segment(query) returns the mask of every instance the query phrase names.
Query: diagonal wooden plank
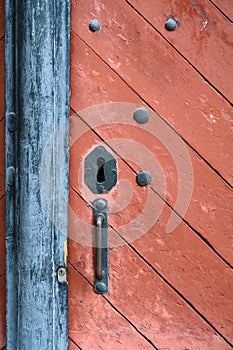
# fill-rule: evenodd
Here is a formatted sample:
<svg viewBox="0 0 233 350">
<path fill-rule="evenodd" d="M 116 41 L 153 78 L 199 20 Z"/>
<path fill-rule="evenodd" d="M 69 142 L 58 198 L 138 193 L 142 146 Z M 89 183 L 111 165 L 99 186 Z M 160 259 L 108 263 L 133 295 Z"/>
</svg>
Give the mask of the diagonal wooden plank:
<svg viewBox="0 0 233 350">
<path fill-rule="evenodd" d="M 93 48 L 112 69 L 161 115 L 173 126 L 198 153 L 208 161 L 211 166 L 224 176 L 226 180 L 232 183 L 231 171 L 229 166 L 231 157 L 232 141 L 230 125 L 232 111 L 228 103 L 211 88 L 196 71 L 175 52 L 165 40 L 158 34 L 138 15 L 124 2 L 103 1 L 101 7 L 96 6 L 90 0 L 78 2 L 73 1 L 72 18 L 73 16 L 72 29 Z M 98 17 L 102 24 L 102 29 L 96 34 L 88 30 L 88 23 L 92 17 Z"/>
<path fill-rule="evenodd" d="M 138 224 L 140 235 L 131 239 L 133 247 L 160 273 L 201 313 L 219 330 L 223 334 L 227 337 L 231 337 L 231 327 L 230 322 L 232 310 L 231 303 L 233 273 L 229 267 L 222 261 L 216 255 L 207 245 L 196 236 L 188 226 L 182 223 L 170 234 L 166 234 L 166 225 L 171 214 L 171 209 L 166 205 L 158 221 L 147 232 L 143 227 L 142 223 Z M 120 184 L 115 190 L 119 197 L 116 201 L 119 208 L 115 214 L 110 212 L 109 223 L 126 239 L 131 238 L 128 232 L 138 232 L 135 225 L 147 199 L 144 189 L 135 186 L 135 174 L 117 156 L 118 166 L 118 182 L 127 181 L 129 188 L 133 188 L 128 205 L 121 206 Z M 83 182 L 77 180 L 83 165 L 83 160 L 89 149 L 103 143 L 101 139 L 80 122 L 75 125 L 72 117 L 71 122 L 71 132 L 75 130 L 74 125 L 83 130 L 85 137 L 81 138 L 72 146 L 70 151 L 71 157 L 70 184 L 80 196 L 84 196 L 89 204 L 92 198 Z M 84 224 L 92 221 L 88 209 L 71 190 L 70 197 L 70 208 L 76 216 L 70 216 L 70 236 L 74 241 L 90 243 L 82 237 L 90 237 L 91 225 L 88 230 Z M 144 221 L 148 220 L 148 215 L 153 217 L 161 206 L 160 202 L 154 192 L 149 189 L 148 194 L 151 208 L 144 212 Z M 113 241 L 114 233 L 110 232 L 110 246 L 115 246 L 120 244 L 118 240 Z M 111 205 L 115 195 L 110 193 L 104 197 L 108 199 Z M 108 139 L 105 133 L 104 138 L 108 144 Z"/>
<path fill-rule="evenodd" d="M 181 2 L 177 1 L 172 2 L 168 0 L 161 2 L 150 0 L 143 1 L 133 0 L 126 1 L 154 26 L 153 27 L 167 39 L 171 45 L 179 51 L 206 80 L 224 96 L 233 103 L 233 90 L 231 61 L 233 42 L 233 28 L 231 23 L 207 0 L 192 1 L 186 0 Z M 173 15 L 180 22 L 180 26 L 174 31 L 167 31 L 165 28 L 165 23 L 169 15 Z"/>
<path fill-rule="evenodd" d="M 181 298 L 131 249 L 126 246 L 112 248 L 109 253 L 110 257 L 110 295 L 106 296 L 110 303 L 142 332 L 146 336 L 152 341 L 157 348 L 171 348 L 175 350 L 183 348 L 195 347 L 195 349 L 230 349 L 230 346 L 217 336 L 211 327 Z M 74 329 L 80 329 L 77 333 L 77 339 L 80 339 L 86 328 L 86 342 L 93 338 L 90 329 L 94 331 L 94 337 L 98 339 L 98 333 L 101 329 L 104 334 L 101 324 L 102 318 L 106 312 L 106 308 L 102 307 L 105 311 L 100 317 L 101 321 L 89 326 L 89 322 L 93 322 L 92 317 L 99 313 L 99 296 L 94 294 L 94 291 L 87 292 L 80 280 L 76 280 L 75 285 L 70 286 L 72 296 L 70 300 L 70 317 L 76 325 Z M 93 250 L 92 248 L 70 240 L 69 245 L 69 254 L 72 265 L 78 270 L 93 284 Z M 82 206 L 80 197 L 76 197 L 77 210 Z M 82 298 L 73 291 L 76 285 L 81 291 Z M 113 331 L 117 333 L 119 329 L 116 323 Z M 92 309 L 88 306 L 89 300 L 92 300 Z M 89 209 L 89 214 L 85 216 L 90 219 L 92 214 Z M 73 273 L 70 277 L 71 284 L 74 278 Z M 105 320 L 108 324 L 108 310 Z M 114 231 L 110 231 L 110 237 L 114 235 Z M 114 318 L 112 321 L 115 324 Z"/>
<path fill-rule="evenodd" d="M 185 217 L 190 226 L 198 232 L 227 260 L 232 264 L 231 236 L 232 224 L 231 213 L 230 209 L 232 201 L 232 192 L 224 183 L 194 152 L 189 149 L 194 173 L 194 184 L 192 199 L 188 210 Z M 111 101 L 116 102 L 118 101 L 133 102 L 143 106 L 143 101 L 125 84 L 120 80 L 118 76 L 97 57 L 78 38 L 72 35 L 71 48 L 72 53 L 71 62 L 71 105 L 77 112 L 92 105 L 96 105 Z M 177 185 L 174 180 L 173 176 L 176 172 L 174 165 L 168 156 L 166 150 L 162 152 L 157 153 L 157 158 L 162 165 L 164 171 L 167 175 L 167 200 L 169 204 L 174 206 L 177 193 Z M 128 132 L 126 128 L 115 129 L 110 131 L 102 128 L 99 131 L 103 137 L 107 138 L 114 133 L 116 137 L 123 136 L 130 139 L 137 136 L 137 140 L 140 141 L 142 130 L 138 133 L 132 132 Z M 149 148 L 154 144 L 155 148 L 153 152 L 156 152 L 156 146 L 161 147 L 157 140 L 152 138 L 148 134 L 142 139 Z M 72 137 L 75 139 L 77 134 L 74 128 Z M 75 177 L 70 177 L 71 183 Z M 131 115 L 129 119 L 131 122 Z"/>
<path fill-rule="evenodd" d="M 210 0 L 211 4 L 212 3 L 221 11 L 232 21 L 233 21 L 233 2 L 230 0 L 223 0 L 225 1 L 219 0 Z"/>
<path fill-rule="evenodd" d="M 152 346 L 146 339 L 137 332 L 133 326 L 113 309 L 102 296 L 96 295 L 93 289 L 87 281 L 69 264 L 69 336 L 77 342 L 83 350 L 95 349 L 99 348 L 104 350 L 111 349 L 118 350 L 124 348 L 125 350 L 136 349 L 138 350 L 143 348 L 147 350 L 156 349 L 156 347 Z"/>
</svg>

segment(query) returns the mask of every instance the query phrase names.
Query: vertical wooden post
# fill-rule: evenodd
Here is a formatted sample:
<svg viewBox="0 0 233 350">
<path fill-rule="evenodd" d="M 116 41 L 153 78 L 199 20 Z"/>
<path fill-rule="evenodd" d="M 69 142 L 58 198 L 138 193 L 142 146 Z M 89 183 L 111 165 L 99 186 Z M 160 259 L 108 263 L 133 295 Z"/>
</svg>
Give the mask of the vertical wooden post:
<svg viewBox="0 0 233 350">
<path fill-rule="evenodd" d="M 6 238 L 7 312 L 7 350 L 21 349 L 59 350 L 68 349 L 67 302 L 67 284 L 58 283 L 57 269 L 66 264 L 66 245 L 68 225 L 68 172 L 69 116 L 69 46 L 70 24 L 70 0 L 5 0 L 5 24 L 6 106 L 6 194 L 7 198 L 6 221 Z"/>
</svg>

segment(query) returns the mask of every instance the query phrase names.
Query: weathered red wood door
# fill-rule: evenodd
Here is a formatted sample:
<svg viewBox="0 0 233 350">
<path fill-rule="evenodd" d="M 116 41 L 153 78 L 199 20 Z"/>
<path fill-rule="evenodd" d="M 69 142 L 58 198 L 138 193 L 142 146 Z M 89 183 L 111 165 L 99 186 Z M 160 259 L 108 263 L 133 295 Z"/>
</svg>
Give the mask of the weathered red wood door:
<svg viewBox="0 0 233 350">
<path fill-rule="evenodd" d="M 231 215 L 232 191 L 231 163 L 232 155 L 232 69 L 231 65 L 232 49 L 232 25 L 233 9 L 231 0 L 223 2 L 203 0 L 198 1 L 108 0 L 72 0 L 71 64 L 71 136 L 69 272 L 69 349 L 120 349 L 219 350 L 231 348 L 232 336 L 232 252 L 231 247 L 232 219 Z M 93 289 L 94 282 L 93 216 L 92 203 L 99 196 L 106 198 L 109 204 L 109 294 L 97 295 Z M 110 192 L 103 194 L 93 194 L 84 181 L 85 172 L 84 165 L 86 156 L 96 147 L 101 145 L 116 158 L 118 180 L 116 185 Z M 135 175 L 142 169 L 149 171 L 154 178 L 149 186 L 139 186 Z M 139 106 L 149 112 L 149 120 L 144 123 L 138 123 L 133 116 Z M 166 31 L 165 23 L 169 15 L 173 15 L 180 25 L 173 31 Z M 101 27 L 99 31 L 93 32 L 89 29 L 89 22 L 93 19 L 99 19 Z"/>
</svg>

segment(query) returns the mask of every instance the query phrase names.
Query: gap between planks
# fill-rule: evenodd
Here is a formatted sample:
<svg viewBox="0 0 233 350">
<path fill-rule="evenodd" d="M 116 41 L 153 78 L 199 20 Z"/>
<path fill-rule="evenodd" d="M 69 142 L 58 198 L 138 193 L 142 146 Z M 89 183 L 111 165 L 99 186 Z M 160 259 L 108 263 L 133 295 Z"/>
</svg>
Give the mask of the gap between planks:
<svg viewBox="0 0 233 350">
<path fill-rule="evenodd" d="M 69 336 L 68 338 L 73 344 L 74 345 L 80 350 L 84 350 Z M 73 266 L 71 263 L 70 264 Z"/>
<path fill-rule="evenodd" d="M 174 49 L 185 61 L 191 67 L 203 78 L 205 82 L 219 94 L 222 98 L 228 102 L 231 107 L 233 105 L 231 101 L 218 89 L 217 89 L 215 85 L 210 82 L 210 80 L 205 77 L 205 75 L 200 72 L 184 55 L 167 39 L 151 22 L 144 16 L 127 0 L 124 1 L 142 18 L 153 30 L 154 30 L 166 41 L 168 45 Z"/>
<path fill-rule="evenodd" d="M 137 333 L 141 335 L 154 349 L 159 350 L 150 339 L 141 332 L 128 318 L 113 305 L 104 295 L 101 295 L 102 299 L 103 297 L 107 303 L 123 318 L 135 329 Z M 94 288 L 94 285 L 89 281 L 87 277 L 84 276 L 81 272 L 77 270 L 73 264 L 69 261 L 69 263 L 78 274 L 93 288 Z"/>
<path fill-rule="evenodd" d="M 221 333 L 190 301 L 177 289 L 159 272 L 137 251 L 137 249 L 132 246 L 125 238 L 120 235 L 114 227 L 110 225 L 110 226 L 119 237 L 126 243 L 129 248 L 135 252 L 138 256 L 153 272 L 157 274 L 157 275 L 167 286 L 169 288 L 177 295 L 182 299 L 184 303 L 188 305 L 202 320 L 211 327 L 213 331 L 219 335 L 229 346 L 233 346 L 232 345 L 228 339 L 223 335 Z M 91 210 L 90 206 L 82 196 L 73 188 L 72 187 L 73 192 L 86 204 L 89 210 Z M 131 324 L 132 324 L 127 318 L 127 317 L 122 314 L 107 298 L 105 298 L 112 307 Z M 70 263 L 75 270 L 92 286 L 93 286 L 91 282 L 79 271 L 73 266 L 71 262 Z M 134 328 L 137 330 L 136 326 Z M 141 334 L 140 330 L 139 333 Z"/>
<path fill-rule="evenodd" d="M 209 161 L 208 161 L 190 144 L 184 137 L 180 135 L 174 127 L 153 108 L 141 95 L 124 80 L 119 73 L 112 68 L 92 47 L 84 40 L 72 29 L 72 31 L 76 37 L 77 37 L 100 59 L 102 63 L 114 72 L 127 87 L 137 95 L 145 105 L 156 113 L 162 121 L 166 123 L 167 126 L 181 138 L 184 142 L 201 160 L 207 164 L 210 169 L 222 179 L 225 183 L 225 184 L 231 188 L 233 188 L 233 187 L 224 177 L 215 167 L 211 165 Z M 70 109 L 76 113 L 72 108 Z"/>
<path fill-rule="evenodd" d="M 185 219 L 176 211 L 173 208 L 167 201 L 167 200 L 162 197 L 154 188 L 150 186 L 151 189 L 175 214 L 193 231 L 194 235 L 195 234 L 201 239 L 204 244 L 208 246 L 208 248 L 218 256 L 228 267 L 233 268 L 233 267 L 217 250 L 206 238 L 202 236 L 200 232 L 199 232 Z M 121 157 L 121 155 L 116 152 L 106 141 L 93 129 L 91 127 L 82 117 L 81 118 L 77 112 L 75 112 L 71 107 L 71 109 L 93 133 L 105 144 L 121 159 L 132 172 L 136 175 L 137 173 L 133 168 L 125 159 Z M 73 189 L 76 193 L 75 189 Z"/>
<path fill-rule="evenodd" d="M 227 20 L 229 20 L 232 24 L 233 22 L 229 16 L 222 10 L 221 9 L 216 3 L 215 5 L 215 2 L 211 0 L 208 1 L 223 15 Z"/>
</svg>

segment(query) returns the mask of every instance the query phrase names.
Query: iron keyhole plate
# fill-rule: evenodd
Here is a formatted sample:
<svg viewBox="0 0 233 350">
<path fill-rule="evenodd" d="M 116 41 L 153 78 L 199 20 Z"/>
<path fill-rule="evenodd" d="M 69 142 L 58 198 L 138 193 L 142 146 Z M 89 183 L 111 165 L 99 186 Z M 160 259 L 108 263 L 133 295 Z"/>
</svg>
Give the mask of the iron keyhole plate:
<svg viewBox="0 0 233 350">
<path fill-rule="evenodd" d="M 87 155 L 84 161 L 84 180 L 89 189 L 95 194 L 100 194 L 107 193 L 116 185 L 117 181 L 117 164 L 116 160 L 111 153 L 110 153 L 102 146 L 97 146 L 94 150 Z"/>
</svg>

